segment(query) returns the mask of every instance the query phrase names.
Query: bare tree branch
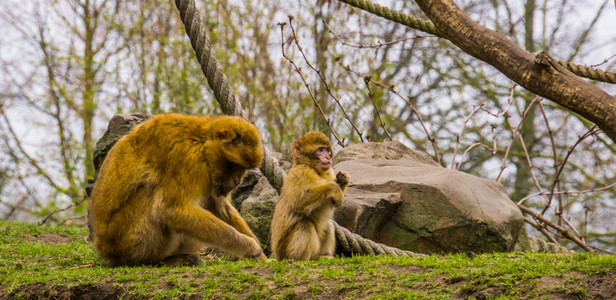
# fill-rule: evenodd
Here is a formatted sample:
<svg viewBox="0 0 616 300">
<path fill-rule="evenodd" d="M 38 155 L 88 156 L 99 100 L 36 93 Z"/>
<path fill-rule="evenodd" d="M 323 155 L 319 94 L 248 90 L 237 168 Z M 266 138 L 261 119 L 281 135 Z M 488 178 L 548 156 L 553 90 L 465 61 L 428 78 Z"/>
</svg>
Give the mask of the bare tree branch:
<svg viewBox="0 0 616 300">
<path fill-rule="evenodd" d="M 281 39 L 282 37 L 281 45 L 282 53 L 283 57 L 289 61 L 293 66 L 295 70 L 299 75 L 310 96 L 321 115 L 324 119 L 326 123 L 334 137 L 337 141 L 338 145 L 344 147 L 344 143 L 338 136 L 334 130 L 331 126 L 331 120 L 327 118 L 321 107 L 319 103 L 312 92 L 312 90 L 306 80 L 300 68 L 296 65 L 294 61 L 287 56 L 284 50 L 284 43 L 285 45 L 284 36 L 284 26 L 286 26 L 286 23 L 279 23 L 281 30 Z M 293 33 L 294 39 L 296 39 L 295 33 Z"/>
<path fill-rule="evenodd" d="M 614 141 L 616 141 L 616 97 L 610 95 L 596 86 L 580 78 L 563 67 L 554 59 L 543 51 L 535 56 L 524 50 L 500 34 L 483 26 L 471 19 L 451 0 L 416 0 L 423 11 L 432 21 L 441 34 L 465 52 L 493 66 L 509 78 L 537 95 L 547 98 L 586 118 L 597 125 Z"/>
<path fill-rule="evenodd" d="M 518 204 L 518 207 L 524 212 L 530 214 L 534 218 L 544 223 L 557 230 L 561 234 L 565 237 L 569 239 L 577 244 L 585 250 L 589 252 L 595 252 L 588 244 L 572 233 L 564 228 L 552 222 L 542 215 L 537 213 L 523 205 Z M 539 227 L 535 226 L 539 229 Z"/>
</svg>

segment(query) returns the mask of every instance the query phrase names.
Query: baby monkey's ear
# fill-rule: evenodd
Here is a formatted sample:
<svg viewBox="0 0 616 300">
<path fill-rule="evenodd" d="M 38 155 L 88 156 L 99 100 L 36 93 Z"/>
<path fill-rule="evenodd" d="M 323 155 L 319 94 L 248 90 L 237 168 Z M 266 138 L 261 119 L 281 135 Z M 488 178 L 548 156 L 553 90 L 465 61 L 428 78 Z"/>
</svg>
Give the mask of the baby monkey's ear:
<svg viewBox="0 0 616 300">
<path fill-rule="evenodd" d="M 291 148 L 292 155 L 295 157 L 299 157 L 302 153 L 302 149 L 298 140 L 294 140 L 294 141 Z"/>
</svg>

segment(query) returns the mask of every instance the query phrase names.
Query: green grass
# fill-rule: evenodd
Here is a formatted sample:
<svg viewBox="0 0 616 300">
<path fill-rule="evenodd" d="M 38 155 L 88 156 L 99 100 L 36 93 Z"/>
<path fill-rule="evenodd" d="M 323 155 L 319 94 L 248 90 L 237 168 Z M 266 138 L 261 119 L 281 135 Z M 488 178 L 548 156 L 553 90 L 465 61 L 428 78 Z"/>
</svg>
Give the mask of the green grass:
<svg viewBox="0 0 616 300">
<path fill-rule="evenodd" d="M 530 253 L 505 253 L 483 254 L 470 258 L 463 254 L 429 255 L 414 257 L 360 256 L 305 262 L 237 260 L 209 259 L 203 267 L 127 267 L 111 268 L 99 259 L 90 243 L 85 240 L 86 230 L 58 227 L 51 227 L 12 222 L 0 222 L 0 298 L 13 297 L 78 298 L 85 293 L 99 297 L 169 299 L 195 296 L 206 299 L 304 299 L 308 298 L 429 299 L 472 298 L 481 295 L 491 299 L 530 298 L 545 298 L 549 296 L 597 297 L 609 295 L 609 288 L 616 285 L 616 257 L 592 254 L 563 255 Z M 605 295 L 596 289 L 589 289 L 589 283 L 594 281 L 607 290 Z"/>
</svg>

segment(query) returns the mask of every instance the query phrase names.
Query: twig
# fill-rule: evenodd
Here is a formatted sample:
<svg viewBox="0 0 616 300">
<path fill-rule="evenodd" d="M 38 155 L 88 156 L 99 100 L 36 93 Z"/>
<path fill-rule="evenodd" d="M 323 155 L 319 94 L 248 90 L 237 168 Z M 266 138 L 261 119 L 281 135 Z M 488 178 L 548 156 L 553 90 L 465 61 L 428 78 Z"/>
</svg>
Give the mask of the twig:
<svg viewBox="0 0 616 300">
<path fill-rule="evenodd" d="M 338 98 L 333 95 L 329 86 L 323 74 L 310 63 L 305 54 L 302 47 L 299 44 L 299 42 L 295 32 L 295 30 L 292 24 L 293 17 L 288 15 L 289 19 L 289 25 L 292 31 L 294 43 L 295 43 L 303 58 L 306 63 L 319 77 L 324 86 L 324 88 L 330 96 L 337 104 L 343 114 L 344 117 L 351 125 L 360 138 L 361 141 L 364 142 L 362 134 L 358 129 L 354 123 L 350 118 L 346 112 L 346 111 L 340 102 Z"/>
<path fill-rule="evenodd" d="M 10 203 L 3 201 L 5 200 L 0 199 L 0 204 L 1 204 L 9 208 L 9 211 L 5 213 L 3 217 L 2 218 L 3 220 L 7 220 L 17 211 L 25 212 L 29 212 L 29 210 L 24 207 L 23 203 L 27 200 L 27 196 L 23 196 L 17 203 Z"/>
<path fill-rule="evenodd" d="M 520 134 L 520 128 L 530 109 L 533 105 L 535 103 L 539 101 L 540 101 L 541 97 L 537 96 L 533 100 L 528 106 L 524 112 L 523 113 L 520 121 L 516 127 L 512 130 L 512 139 L 505 152 L 505 153 L 501 167 L 501 169 L 498 175 L 495 180 L 495 181 L 499 181 L 499 180 L 503 173 L 506 168 L 506 165 L 508 157 L 510 151 L 516 136 Z"/>
<path fill-rule="evenodd" d="M 507 98 L 507 103 L 506 107 L 502 110 L 496 113 L 494 113 L 490 111 L 486 108 L 482 106 L 480 109 L 493 116 L 498 118 L 503 116 L 505 117 L 509 117 L 509 108 L 511 107 L 512 101 L 517 84 L 515 82 L 510 89 L 511 90 L 508 100 Z"/>
<path fill-rule="evenodd" d="M 562 222 L 566 223 L 571 230 L 572 230 L 585 241 L 583 236 L 567 219 L 563 217 L 563 201 L 562 197 L 565 193 L 560 192 L 560 182 L 559 177 L 563 170 L 570 155 L 575 147 L 585 138 L 587 134 L 591 135 L 592 129 L 583 136 L 583 138 L 579 139 L 573 147 L 572 146 L 563 162 L 558 161 L 556 148 L 554 140 L 553 132 L 550 126 L 548 117 L 540 99 L 538 104 L 544 118 L 550 139 L 553 153 L 555 173 L 556 174 L 549 193 L 547 193 L 548 197 L 547 202 L 541 213 L 543 215 L 551 206 L 554 195 L 558 195 L 559 199 L 559 203 L 558 207 L 554 209 L 556 215 L 558 219 L 559 226 L 562 226 Z M 542 189 L 535 175 L 534 176 L 533 166 L 523 140 L 521 136 L 519 136 L 522 146 L 524 150 L 533 180 L 539 192 L 535 194 L 525 197 L 517 202 L 520 204 L 529 198 L 539 195 L 543 196 L 547 194 Z"/>
<path fill-rule="evenodd" d="M 559 187 L 559 177 L 563 170 L 569 157 L 577 145 L 588 136 L 592 135 L 594 127 L 586 133 L 578 140 L 574 146 L 572 146 L 563 162 L 559 163 L 557 160 L 556 152 L 553 139 L 553 135 L 546 115 L 540 100 L 538 100 L 539 105 L 547 124 L 552 142 L 555 163 L 554 164 L 557 169 L 556 173 L 546 204 L 540 215 L 544 215 L 547 209 L 551 207 L 553 196 L 558 193 L 559 197 L 559 204 L 558 208 L 554 209 L 559 222 L 558 226 L 562 226 L 562 222 L 566 223 L 569 228 L 585 242 L 583 237 L 579 232 L 567 219 L 563 217 L 563 211 L 562 194 L 555 191 L 556 187 Z M 530 156 L 526 147 L 522 136 L 518 135 L 528 163 L 531 176 L 536 186 L 539 191 L 538 195 L 544 195 L 542 188 L 533 170 L 534 167 L 530 159 Z M 533 102 L 537 100 L 536 97 Z M 521 203 L 521 200 L 517 203 Z"/>
<path fill-rule="evenodd" d="M 599 248 L 595 246 L 590 245 L 591 248 L 600 252 L 606 253 L 612 255 L 616 255 L 616 252 L 609 251 L 604 249 Z"/>
<path fill-rule="evenodd" d="M 371 99 L 377 115 L 379 122 L 380 127 L 384 130 L 385 133 L 388 137 L 391 142 L 392 138 L 392 137 L 385 127 L 385 123 L 382 120 L 379 109 L 375 100 L 369 84 L 371 80 L 370 77 L 364 77 L 364 82 L 368 91 L 368 95 L 370 99 Z"/>
<path fill-rule="evenodd" d="M 547 229 L 545 224 L 540 224 L 533 221 L 525 217 L 524 216 L 524 221 L 532 226 L 538 230 L 551 242 L 557 244 L 559 244 L 557 240 L 551 235 Z"/>
<path fill-rule="evenodd" d="M 593 188 L 585 190 L 579 191 L 569 191 L 565 190 L 565 191 L 554 192 L 555 195 L 559 195 L 578 194 L 583 194 L 597 192 L 607 190 L 615 186 L 616 186 L 616 182 L 615 182 L 611 184 L 600 188 Z M 527 200 L 534 197 L 548 194 L 548 192 L 542 191 L 526 196 L 517 202 L 518 204 L 522 204 Z"/>
<path fill-rule="evenodd" d="M 42 220 L 37 224 L 42 225 L 44 224 L 54 215 L 58 213 L 66 211 L 70 209 L 79 206 L 88 198 L 85 196 L 79 201 L 71 204 L 64 208 L 59 209 L 55 210 L 49 214 Z M 70 219 L 64 219 L 59 225 L 64 223 Z M 72 218 L 72 219 L 81 218 L 84 216 L 77 216 L 79 217 Z"/>
<path fill-rule="evenodd" d="M 433 138 L 422 119 L 420 114 L 416 108 L 411 101 L 397 92 L 393 87 L 393 85 L 389 86 L 377 81 L 370 79 L 370 83 L 374 84 L 396 95 L 408 105 L 411 110 L 416 116 L 422 127 L 427 136 L 427 139 L 431 142 L 434 152 L 435 159 L 439 164 L 441 163 L 435 139 Z M 371 76 L 363 75 L 353 70 L 348 66 L 343 64 L 341 60 L 338 57 L 336 60 L 341 67 L 352 74 L 365 79 L 366 77 L 370 78 Z"/>
<path fill-rule="evenodd" d="M 0 107 L 0 114 L 2 116 L 7 127 L 7 129 L 20 152 L 27 160 L 38 172 L 42 176 L 47 180 L 47 182 L 57 190 L 65 190 L 57 184 L 47 172 L 45 172 L 38 162 L 26 152 L 17 136 L 2 107 Z"/>
<path fill-rule="evenodd" d="M 605 59 L 600 63 L 594 65 L 590 65 L 591 68 L 594 68 L 602 65 L 605 64 L 610 60 L 616 57 L 616 54 L 613 55 Z"/>
<path fill-rule="evenodd" d="M 525 154 L 525 155 L 531 176 L 532 180 L 536 187 L 540 192 L 543 192 L 541 185 L 535 174 L 533 170 L 534 166 L 532 163 L 530 156 L 527 149 L 522 135 L 518 135 L 519 140 Z M 562 207 L 554 211 L 557 216 L 559 221 L 559 226 L 561 225 L 560 222 L 563 221 L 579 236 L 581 236 L 577 230 L 565 219 L 562 216 Z M 551 200 L 548 200 L 541 214 L 542 216 L 551 205 Z M 549 196 L 553 195 L 553 189 Z M 535 98 L 534 102 L 538 98 Z"/>
<path fill-rule="evenodd" d="M 534 170 L 533 172 L 534 165 L 533 165 L 531 160 L 523 138 L 522 135 L 518 135 L 519 140 L 525 154 L 525 157 L 527 161 L 528 167 L 529 165 L 529 171 L 531 175 L 533 182 L 539 191 L 542 192 L 542 188 L 539 181 L 536 176 Z M 546 207 L 549 207 L 549 203 L 548 203 Z"/>
<path fill-rule="evenodd" d="M 547 209 L 551 204 L 555 190 L 556 186 L 560 180 L 560 176 L 565 167 L 568 160 L 576 146 L 580 144 L 583 140 L 590 136 L 592 136 L 600 131 L 595 124 L 594 126 L 581 136 L 578 139 L 575 144 L 571 146 L 565 157 L 561 163 L 554 177 L 553 183 L 551 187 L 550 192 L 548 199 L 548 202 L 545 208 L 543 209 L 541 214 L 543 215 Z"/>
<path fill-rule="evenodd" d="M 340 146 L 344 147 L 343 142 L 339 139 L 337 135 L 331 126 L 330 121 L 326 116 L 320 105 L 314 96 L 300 68 L 296 65 L 294 61 L 287 56 L 284 50 L 284 43 L 285 45 L 284 36 L 284 26 L 288 25 L 285 23 L 278 23 L 281 29 L 281 45 L 282 53 L 283 57 L 289 61 L 293 66 L 296 72 L 299 74 L 302 81 L 315 105 L 321 114 L 327 125 Z M 291 15 L 289 18 L 292 19 Z"/>
<path fill-rule="evenodd" d="M 560 165 L 561 164 L 558 160 L 558 156 L 556 148 L 556 144 L 554 140 L 554 135 L 549 122 L 549 118 L 548 118 L 543 105 L 542 102 L 539 102 L 539 107 L 541 111 L 543 117 L 548 131 L 548 135 L 550 138 L 551 145 L 553 154 L 554 165 L 553 166 L 555 170 L 555 173 L 557 173 Z M 563 197 L 559 196 L 559 211 L 562 206 L 562 198 Z M 560 183 L 554 185 L 558 188 L 558 191 L 560 191 Z M 554 193 L 554 191 L 553 190 L 549 198 L 551 198 Z"/>
<path fill-rule="evenodd" d="M 76 216 L 62 219 L 63 220 L 56 225 L 60 226 L 63 225 L 69 221 L 77 220 L 79 219 L 83 219 L 87 217 L 84 215 L 80 215 Z"/>
<path fill-rule="evenodd" d="M 384 42 L 377 41 L 377 44 L 366 45 L 362 44 L 352 44 L 347 42 L 340 37 L 331 29 L 326 21 L 322 20 L 323 24 L 327 29 L 334 37 L 337 40 L 344 45 L 350 47 L 362 49 L 378 49 L 384 46 L 391 45 L 406 41 L 420 38 L 437 37 L 433 35 L 416 35 L 412 37 L 403 38 L 397 39 L 393 41 L 388 42 Z"/>
<path fill-rule="evenodd" d="M 543 98 L 535 97 L 525 110 L 519 123 L 513 131 L 513 137 L 518 137 L 528 163 L 532 180 L 536 187 L 539 191 L 538 195 L 543 195 L 545 194 L 533 170 L 534 167 L 531 160 L 523 138 L 520 134 L 520 128 L 530 109 L 534 103 L 540 103 Z M 557 181 L 554 182 L 550 194 L 550 199 L 546 199 L 546 205 L 541 213 L 542 219 L 534 218 L 541 221 L 545 224 L 534 226 L 539 229 L 546 225 L 546 224 L 561 232 L 565 237 L 575 241 L 583 247 L 582 244 L 586 245 L 583 239 L 579 239 L 559 225 L 553 223 L 548 220 L 548 222 L 544 221 L 543 215 L 550 206 L 551 208 L 551 199 L 554 194 L 554 188 L 556 185 Z M 577 230 L 571 225 L 569 221 L 562 217 L 562 212 L 558 209 L 556 212 L 558 219 L 564 222 L 579 236 L 581 236 Z M 506 159 L 513 144 L 513 139 L 507 149 L 501 170 L 497 179 L 501 176 L 506 164 Z M 566 159 L 560 167 L 561 172 Z M 523 205 L 519 204 L 518 205 L 522 210 Z M 547 233 L 541 232 L 545 235 Z"/>
<path fill-rule="evenodd" d="M 456 143 L 452 157 L 451 167 L 450 168 L 454 169 L 455 167 L 455 160 L 462 135 L 467 123 L 468 123 L 473 115 L 480 109 L 485 105 L 481 104 L 480 106 L 474 108 L 465 120 L 462 125 L 460 131 L 456 137 Z"/>
<path fill-rule="evenodd" d="M 472 148 L 479 146 L 486 149 L 492 153 L 494 154 L 493 148 L 491 148 L 481 143 L 475 143 L 471 145 L 463 152 L 463 153 L 460 159 L 460 163 L 456 163 L 455 168 L 458 171 L 465 157 Z"/>
<path fill-rule="evenodd" d="M 558 214 L 559 220 L 560 220 L 564 222 L 576 235 L 580 237 L 580 239 L 586 243 L 586 241 L 584 237 L 570 222 L 567 218 L 562 217 L 562 212 L 559 216 Z M 561 224 L 558 225 L 561 226 Z"/>
<path fill-rule="evenodd" d="M 518 206 L 522 211 L 527 213 L 537 220 L 539 220 L 545 224 L 546 224 L 553 228 L 562 234 L 562 236 L 576 243 L 585 250 L 589 252 L 594 252 L 592 248 L 586 243 L 575 236 L 569 231 L 562 227 L 552 222 L 546 218 L 544 216 L 533 211 L 529 208 L 523 205 L 518 204 Z"/>
</svg>

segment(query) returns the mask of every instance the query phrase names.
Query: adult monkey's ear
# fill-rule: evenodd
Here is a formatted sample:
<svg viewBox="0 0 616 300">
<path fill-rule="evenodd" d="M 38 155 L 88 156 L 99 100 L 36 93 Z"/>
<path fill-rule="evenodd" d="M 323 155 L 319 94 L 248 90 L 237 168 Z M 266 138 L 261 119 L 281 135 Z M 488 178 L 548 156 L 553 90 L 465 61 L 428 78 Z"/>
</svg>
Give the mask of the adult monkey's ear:
<svg viewBox="0 0 616 300">
<path fill-rule="evenodd" d="M 224 143 L 230 143 L 231 141 L 231 135 L 227 129 L 223 129 L 215 132 L 215 138 L 223 142 Z"/>
<path fill-rule="evenodd" d="M 291 148 L 292 155 L 295 157 L 299 157 L 301 154 L 302 153 L 302 149 L 298 140 L 294 140 L 294 141 Z"/>
</svg>

